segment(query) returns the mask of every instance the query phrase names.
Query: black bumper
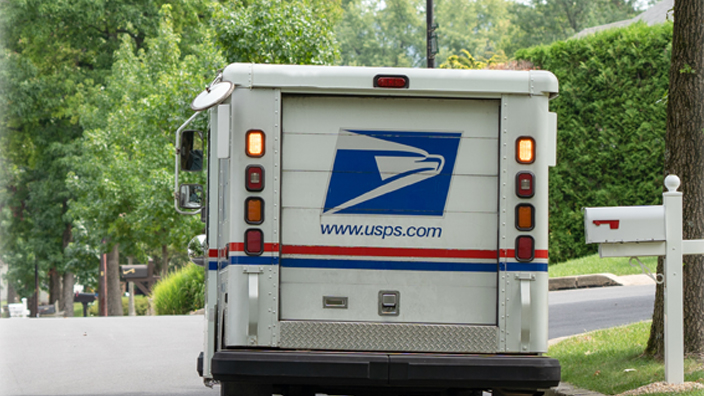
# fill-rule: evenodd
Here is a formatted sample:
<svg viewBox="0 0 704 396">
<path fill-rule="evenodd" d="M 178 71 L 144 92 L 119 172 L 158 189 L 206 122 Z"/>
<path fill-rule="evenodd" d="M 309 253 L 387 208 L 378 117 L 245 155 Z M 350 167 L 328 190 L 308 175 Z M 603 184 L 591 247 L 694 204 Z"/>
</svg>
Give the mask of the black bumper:
<svg viewBox="0 0 704 396">
<path fill-rule="evenodd" d="M 446 354 L 348 352 L 231 350 L 214 353 L 211 369 L 214 379 L 225 382 L 256 383 L 279 386 L 298 385 L 325 388 L 331 387 L 382 388 L 473 389 L 490 389 L 494 388 L 527 390 L 534 389 L 546 389 L 558 385 L 560 378 L 560 365 L 556 359 L 536 356 Z"/>
</svg>

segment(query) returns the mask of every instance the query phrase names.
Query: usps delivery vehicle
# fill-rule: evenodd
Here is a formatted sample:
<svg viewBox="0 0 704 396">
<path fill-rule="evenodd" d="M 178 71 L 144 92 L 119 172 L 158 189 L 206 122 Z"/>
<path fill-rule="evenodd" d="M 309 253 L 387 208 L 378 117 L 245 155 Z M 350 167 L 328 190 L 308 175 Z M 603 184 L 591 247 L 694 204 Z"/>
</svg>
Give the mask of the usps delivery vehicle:
<svg viewBox="0 0 704 396">
<path fill-rule="evenodd" d="M 222 395 L 405 394 L 478 394 L 487 389 L 495 395 L 536 395 L 560 382 L 560 363 L 547 357 L 548 317 L 548 168 L 555 164 L 556 116 L 547 106 L 559 91 L 555 75 L 545 71 L 486 71 L 230 64 L 193 103 L 192 109 L 209 114 L 209 130 L 199 132 L 206 137 L 207 186 L 176 183 L 176 208 L 183 213 L 201 212 L 207 228 L 205 343 L 197 368 L 207 383 L 220 382 Z M 197 144 L 199 133 L 184 130 L 189 121 L 178 130 L 176 169 L 198 170 L 203 151 Z"/>
</svg>

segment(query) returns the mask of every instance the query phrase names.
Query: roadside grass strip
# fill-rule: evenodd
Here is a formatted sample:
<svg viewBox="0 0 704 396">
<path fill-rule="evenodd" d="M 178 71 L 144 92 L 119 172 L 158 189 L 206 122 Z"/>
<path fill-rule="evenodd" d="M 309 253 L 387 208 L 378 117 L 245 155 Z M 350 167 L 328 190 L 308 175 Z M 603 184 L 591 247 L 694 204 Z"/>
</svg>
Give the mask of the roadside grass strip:
<svg viewBox="0 0 704 396">
<path fill-rule="evenodd" d="M 629 263 L 629 258 L 617 257 L 619 258 L 600 258 L 598 254 L 587 256 L 557 264 L 551 264 L 548 269 L 549 277 L 552 278 L 568 276 L 587 275 L 591 274 L 608 273 L 619 276 L 626 275 L 633 275 L 642 273 L 640 266 L 631 266 Z M 657 257 L 645 257 L 640 259 L 645 266 L 649 268 L 653 274 L 657 266 Z"/>
<path fill-rule="evenodd" d="M 658 361 L 642 355 L 648 340 L 651 323 L 647 321 L 630 325 L 591 332 L 566 339 L 549 348 L 549 355 L 559 360 L 562 367 L 562 381 L 580 388 L 588 389 L 608 395 L 616 395 L 664 380 L 664 365 L 662 361 Z M 704 385 L 704 365 L 694 359 L 685 359 L 685 382 L 697 382 Z M 646 393 L 650 395 L 704 395 L 704 390 L 700 389 L 677 393 Z"/>
</svg>

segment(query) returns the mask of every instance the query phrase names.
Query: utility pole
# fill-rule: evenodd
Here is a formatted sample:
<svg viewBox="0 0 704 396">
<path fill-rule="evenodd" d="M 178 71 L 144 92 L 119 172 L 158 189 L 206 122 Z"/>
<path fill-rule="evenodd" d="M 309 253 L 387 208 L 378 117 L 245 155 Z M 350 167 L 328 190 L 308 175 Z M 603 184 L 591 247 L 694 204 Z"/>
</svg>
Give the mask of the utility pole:
<svg viewBox="0 0 704 396">
<path fill-rule="evenodd" d="M 433 23 L 433 0 L 426 0 L 426 16 L 427 38 L 427 68 L 435 68 L 435 56 L 437 44 L 435 33 L 435 27 Z"/>
</svg>

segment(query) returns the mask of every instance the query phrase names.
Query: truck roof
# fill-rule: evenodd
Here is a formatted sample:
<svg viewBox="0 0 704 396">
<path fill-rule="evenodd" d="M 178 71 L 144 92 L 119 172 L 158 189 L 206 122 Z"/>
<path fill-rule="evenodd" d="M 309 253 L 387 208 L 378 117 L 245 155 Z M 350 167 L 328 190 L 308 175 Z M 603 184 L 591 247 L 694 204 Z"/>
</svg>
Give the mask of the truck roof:
<svg viewBox="0 0 704 396">
<path fill-rule="evenodd" d="M 467 70 L 367 67 L 253 64 L 247 63 L 232 63 L 223 70 L 223 80 L 232 82 L 237 87 L 258 88 L 280 88 L 283 92 L 298 93 L 360 94 L 368 95 L 419 96 L 473 97 L 489 98 L 509 94 L 544 95 L 554 99 L 558 93 L 558 80 L 551 72 L 538 70 L 524 71 L 489 70 Z M 409 81 L 408 88 L 399 89 L 377 88 L 373 86 L 374 77 L 380 75 L 402 75 L 407 77 Z"/>
</svg>

